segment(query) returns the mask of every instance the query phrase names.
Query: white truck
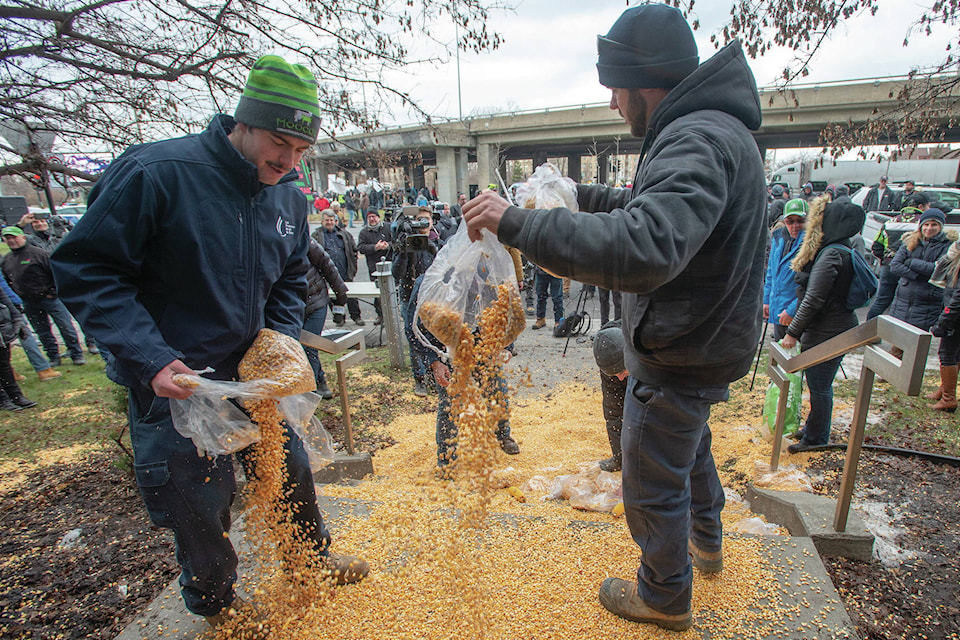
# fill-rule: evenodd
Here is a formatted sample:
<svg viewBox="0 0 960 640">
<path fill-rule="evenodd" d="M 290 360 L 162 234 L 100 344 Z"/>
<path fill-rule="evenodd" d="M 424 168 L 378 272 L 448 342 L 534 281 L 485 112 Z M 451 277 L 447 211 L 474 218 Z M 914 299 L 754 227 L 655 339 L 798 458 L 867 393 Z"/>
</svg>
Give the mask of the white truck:
<svg viewBox="0 0 960 640">
<path fill-rule="evenodd" d="M 797 162 L 781 166 L 771 173 L 769 183 L 787 185 L 793 193 L 797 193 L 802 185 L 808 182 L 814 183 L 815 191 L 820 193 L 827 184 L 870 185 L 876 184 L 881 176 L 886 175 L 890 184 L 901 183 L 909 178 L 920 184 L 950 184 L 960 182 L 960 159 L 889 160 L 879 163 L 867 160 L 847 161 L 835 161 L 826 158 L 819 167 L 814 160 Z"/>
</svg>

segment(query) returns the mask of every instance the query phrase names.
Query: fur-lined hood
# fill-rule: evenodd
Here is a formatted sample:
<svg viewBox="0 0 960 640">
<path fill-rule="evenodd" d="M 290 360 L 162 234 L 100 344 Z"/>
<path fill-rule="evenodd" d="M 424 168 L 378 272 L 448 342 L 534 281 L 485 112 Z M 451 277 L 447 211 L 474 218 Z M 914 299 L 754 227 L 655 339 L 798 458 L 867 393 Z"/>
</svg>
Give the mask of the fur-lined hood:
<svg viewBox="0 0 960 640">
<path fill-rule="evenodd" d="M 810 201 L 810 209 L 805 227 L 805 236 L 797 255 L 791 263 L 791 268 L 798 272 L 815 259 L 821 248 L 830 244 L 846 241 L 860 232 L 865 221 L 865 212 L 860 206 L 856 205 L 846 196 L 831 202 L 829 196 L 822 196 Z"/>
</svg>

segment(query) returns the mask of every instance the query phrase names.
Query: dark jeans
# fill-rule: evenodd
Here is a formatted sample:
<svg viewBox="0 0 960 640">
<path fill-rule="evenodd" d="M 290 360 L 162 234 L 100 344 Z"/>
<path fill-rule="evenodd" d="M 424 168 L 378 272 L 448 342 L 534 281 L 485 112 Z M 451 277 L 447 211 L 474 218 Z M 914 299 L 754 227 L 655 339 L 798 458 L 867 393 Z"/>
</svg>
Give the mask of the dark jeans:
<svg viewBox="0 0 960 640">
<path fill-rule="evenodd" d="M 326 306 L 324 304 L 305 318 L 304 322 L 303 329 L 313 334 L 320 335 L 324 327 L 327 310 Z M 315 376 L 315 379 L 318 384 L 325 382 L 325 374 L 322 367 L 317 350 L 313 348 L 304 346 L 304 350 Z"/>
<path fill-rule="evenodd" d="M 0 342 L 0 387 L 3 391 L 3 395 L 7 396 L 11 400 L 23 397 L 23 394 L 15 378 L 14 372 L 11 363 L 11 350 Z"/>
<path fill-rule="evenodd" d="M 555 323 L 559 323 L 564 317 L 562 287 L 562 280 L 538 270 L 536 275 L 535 284 L 537 297 L 536 318 L 545 318 L 548 292 L 553 304 L 554 319 Z"/>
<path fill-rule="evenodd" d="M 70 357 L 74 359 L 83 357 L 83 352 L 72 318 L 63 303 L 58 299 L 43 298 L 37 301 L 30 301 L 24 300 L 24 312 L 38 336 L 48 358 L 53 360 L 59 357 L 59 348 L 57 340 L 52 331 L 50 319 L 55 323 L 66 346 Z"/>
<path fill-rule="evenodd" d="M 181 569 L 180 582 L 182 595 L 188 610 L 197 615 L 214 615 L 235 599 L 234 584 L 237 578 L 237 556 L 227 535 L 231 526 L 230 510 L 236 491 L 233 456 L 204 457 L 198 455 L 192 441 L 181 436 L 173 426 L 168 399 L 155 397 L 149 389 L 130 389 L 128 406 L 131 439 L 134 450 L 136 479 L 151 520 L 158 526 L 171 529 L 175 535 L 176 556 Z M 320 554 L 324 556 L 331 541 L 317 506 L 312 475 L 302 442 L 287 426 L 286 462 L 287 476 L 284 483 L 284 500 L 290 504 L 294 520 L 303 532 L 304 538 L 314 541 Z M 252 474 L 245 451 L 236 454 L 249 478 Z"/>
<path fill-rule="evenodd" d="M 692 539 L 701 550 L 708 552 L 720 551 L 722 543 L 722 528 L 720 516 L 725 500 L 711 451 L 712 435 L 707 422 L 712 404 L 726 400 L 729 396 L 727 385 L 698 388 L 681 388 L 646 384 L 630 376 L 625 397 L 622 437 L 622 472 L 625 513 L 632 537 L 642 550 L 641 563 L 637 573 L 639 594 L 644 601 L 658 611 L 669 614 L 683 614 L 691 609 L 693 573 L 688 551 L 688 539 Z"/>
<path fill-rule="evenodd" d="M 439 398 L 436 425 L 436 437 L 438 466 L 442 467 L 456 460 L 456 448 L 457 428 L 450 415 L 450 399 L 445 388 L 437 385 Z M 499 441 L 511 435 L 510 425 L 508 420 L 500 420 L 497 425 L 496 436 Z M 484 390 L 487 393 L 499 391 L 501 397 L 506 401 L 507 387 L 505 378 L 499 377 L 494 382 L 493 389 Z"/>
<path fill-rule="evenodd" d="M 621 317 L 621 292 L 617 291 L 612 291 L 598 287 L 601 323 L 601 327 L 609 321 L 610 317 L 610 299 L 612 296 L 614 308 L 614 313 L 613 320 L 619 320 Z"/>
<path fill-rule="evenodd" d="M 884 313 L 893 301 L 899 279 L 896 275 L 891 272 L 889 264 L 881 267 L 878 278 L 879 282 L 876 298 L 868 311 L 866 319 L 868 320 L 878 316 Z"/>
<path fill-rule="evenodd" d="M 951 366 L 955 366 L 959 364 L 960 356 L 960 329 L 952 335 L 943 337 L 938 348 L 939 363 L 941 367 Z"/>
<path fill-rule="evenodd" d="M 833 392 L 832 385 L 841 363 L 841 356 L 809 368 L 804 371 L 810 398 L 810 412 L 804 424 L 802 444 L 809 445 L 820 445 L 828 443 L 831 428 L 833 401 Z"/>
<path fill-rule="evenodd" d="M 407 301 L 401 301 L 400 307 L 404 322 L 404 329 L 405 335 L 408 341 L 408 349 L 410 354 L 411 368 L 415 381 L 420 382 L 425 382 L 426 376 L 426 366 L 423 362 L 418 348 L 414 346 L 420 340 L 413 334 L 412 327 L 412 320 L 408 320 L 408 315 L 414 314 L 416 309 L 416 305 L 412 305 Z"/>
</svg>

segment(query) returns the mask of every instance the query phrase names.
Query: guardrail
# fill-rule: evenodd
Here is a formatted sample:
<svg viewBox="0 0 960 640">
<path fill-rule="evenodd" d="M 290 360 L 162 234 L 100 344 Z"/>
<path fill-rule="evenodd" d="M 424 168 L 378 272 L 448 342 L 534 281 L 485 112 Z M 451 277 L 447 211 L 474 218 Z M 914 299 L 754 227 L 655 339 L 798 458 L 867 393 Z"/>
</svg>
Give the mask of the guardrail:
<svg viewBox="0 0 960 640">
<path fill-rule="evenodd" d="M 775 471 L 779 466 L 789 384 L 786 373 L 795 373 L 845 354 L 860 347 L 865 347 L 850 433 L 833 528 L 838 532 L 845 532 L 863 442 L 866 419 L 876 373 L 908 396 L 916 396 L 920 392 L 924 370 L 932 338 L 931 334 L 892 317 L 883 315 L 867 321 L 804 352 L 792 357 L 778 344 L 772 342 L 769 350 L 770 358 L 767 373 L 771 381 L 779 387 L 779 397 L 770 467 Z M 903 350 L 901 359 L 876 346 L 882 339 Z"/>
</svg>

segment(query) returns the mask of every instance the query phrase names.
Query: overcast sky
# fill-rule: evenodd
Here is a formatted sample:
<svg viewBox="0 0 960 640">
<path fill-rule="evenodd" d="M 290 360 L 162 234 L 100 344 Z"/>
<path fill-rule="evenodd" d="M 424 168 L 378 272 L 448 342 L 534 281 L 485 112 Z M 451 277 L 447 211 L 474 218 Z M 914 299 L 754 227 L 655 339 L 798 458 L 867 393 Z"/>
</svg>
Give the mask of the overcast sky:
<svg viewBox="0 0 960 640">
<path fill-rule="evenodd" d="M 460 52 L 462 115 L 467 116 L 476 109 L 489 110 L 538 109 L 609 101 L 609 91 L 598 84 L 596 68 L 596 35 L 606 33 L 627 5 L 623 0 L 514 0 L 516 11 L 492 15 L 487 25 L 502 35 L 506 42 L 496 51 L 481 55 Z M 938 29 L 932 37 L 914 36 L 908 49 L 901 45 L 910 23 L 920 15 L 920 6 L 909 0 L 890 0 L 882 4 L 876 16 L 860 15 L 837 29 L 811 66 L 811 74 L 804 82 L 823 82 L 903 75 L 917 65 L 928 65 L 941 59 L 951 34 L 947 29 Z M 430 114 L 458 118 L 457 63 L 454 59 L 432 70 L 396 78 L 398 85 L 410 90 Z M 726 21 L 732 0 L 713 0 L 696 4 L 696 14 L 702 25 L 695 33 L 702 61 L 716 52 L 708 37 Z M 777 49 L 762 58 L 749 61 L 759 86 L 772 86 L 794 53 Z M 394 123 L 412 123 L 412 116 L 397 112 Z"/>
</svg>

